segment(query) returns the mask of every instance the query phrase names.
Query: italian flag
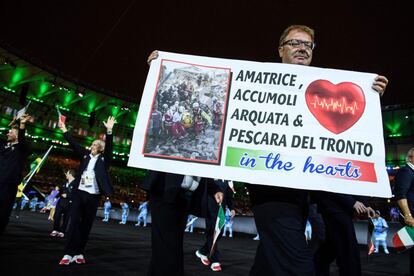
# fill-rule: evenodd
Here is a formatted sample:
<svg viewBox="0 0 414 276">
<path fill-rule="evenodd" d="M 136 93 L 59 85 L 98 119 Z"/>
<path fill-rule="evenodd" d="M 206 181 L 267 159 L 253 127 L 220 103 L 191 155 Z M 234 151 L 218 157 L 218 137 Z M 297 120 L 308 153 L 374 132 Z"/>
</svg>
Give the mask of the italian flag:
<svg viewBox="0 0 414 276">
<path fill-rule="evenodd" d="M 414 228 L 406 226 L 393 235 L 393 244 L 395 249 L 399 251 L 405 250 L 410 248 L 414 246 Z"/>
<path fill-rule="evenodd" d="M 214 232 L 213 243 L 211 248 L 210 255 L 211 256 L 214 250 L 215 244 L 220 234 L 222 228 L 224 227 L 225 223 L 225 214 L 222 206 L 220 204 L 219 208 Z"/>
</svg>

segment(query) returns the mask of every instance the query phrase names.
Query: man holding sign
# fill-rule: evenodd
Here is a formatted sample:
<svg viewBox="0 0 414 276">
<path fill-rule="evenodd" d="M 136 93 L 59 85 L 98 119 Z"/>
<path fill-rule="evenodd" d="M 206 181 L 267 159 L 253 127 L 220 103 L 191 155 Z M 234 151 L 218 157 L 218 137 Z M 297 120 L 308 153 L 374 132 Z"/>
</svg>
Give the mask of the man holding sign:
<svg viewBox="0 0 414 276">
<path fill-rule="evenodd" d="M 383 146 L 382 133 L 375 131 L 381 128 L 378 96 L 371 89 L 383 94 L 388 81 L 385 77 L 370 74 L 309 67 L 314 49 L 314 31 L 307 26 L 295 25 L 284 30 L 279 42 L 279 54 L 284 64 L 273 64 L 200 57 L 161 52 L 161 59 L 151 66 L 143 96 L 149 103 L 171 105 L 166 96 L 180 90 L 176 84 L 188 80 L 194 83 L 193 101 L 211 107 L 216 96 L 223 102 L 223 124 L 220 129 L 207 127 L 202 146 L 186 137 L 187 143 L 166 143 L 153 146 L 145 127 L 136 127 L 128 165 L 174 173 L 194 175 L 213 178 L 225 178 L 230 175 L 236 180 L 254 184 L 249 185 L 252 207 L 260 240 L 251 275 L 312 275 L 314 271 L 311 253 L 305 242 L 304 232 L 308 206 L 309 190 L 319 190 L 339 193 L 386 196 L 390 193 L 388 179 L 383 162 Z M 136 126 L 149 126 L 150 105 L 142 104 Z M 351 210 L 363 213 L 368 209 L 365 205 L 349 196 L 352 200 Z M 349 227 L 345 238 L 350 245 L 355 243 L 353 230 Z M 375 132 L 363 142 L 353 141 L 353 137 L 367 136 L 367 130 Z M 154 52 L 148 59 L 148 63 L 157 57 L 159 53 Z M 355 266 L 356 276 L 360 273 L 359 261 Z M 335 257 L 341 248 L 335 245 Z M 186 161 L 185 166 L 176 165 L 181 161 Z M 205 77 L 206 81 L 195 81 Z"/>
<path fill-rule="evenodd" d="M 20 122 L 19 126 L 13 125 L 7 134 L 7 143 L 0 142 L 0 167 L 2 168 L 2 172 L 0 175 L 0 236 L 3 233 L 8 223 L 10 214 L 13 206 L 17 191 L 17 188 L 22 179 L 22 172 L 25 161 L 29 154 L 29 149 L 25 140 L 25 124 L 31 117 L 26 114 L 20 115 Z"/>
<path fill-rule="evenodd" d="M 305 229 L 306 218 L 308 205 L 308 192 L 303 190 L 257 185 L 249 185 L 250 195 L 257 228 L 260 239 L 255 259 L 250 275 L 313 275 L 313 270 L 312 255 L 310 249 L 307 245 L 303 234 Z M 315 46 L 314 37 L 314 30 L 306 26 L 300 25 L 293 25 L 284 30 L 280 38 L 278 51 L 283 63 L 309 66 L 312 60 L 313 50 Z M 372 88 L 382 95 L 388 82 L 385 77 L 379 76 L 374 81 Z M 361 211 L 366 210 L 365 206 L 360 206 Z M 360 265 L 358 262 L 356 269 L 360 271 Z"/>
</svg>

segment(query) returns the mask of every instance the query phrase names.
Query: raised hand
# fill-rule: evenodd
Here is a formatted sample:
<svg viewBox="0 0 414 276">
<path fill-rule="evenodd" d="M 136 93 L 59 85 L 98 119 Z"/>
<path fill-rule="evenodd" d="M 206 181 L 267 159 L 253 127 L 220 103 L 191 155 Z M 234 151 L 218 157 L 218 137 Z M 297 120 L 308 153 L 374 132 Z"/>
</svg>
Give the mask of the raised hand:
<svg viewBox="0 0 414 276">
<path fill-rule="evenodd" d="M 115 117 L 111 116 L 109 116 L 106 122 L 104 120 L 103 123 L 107 129 L 107 132 L 112 132 L 113 127 L 116 122 Z"/>
<path fill-rule="evenodd" d="M 67 129 L 65 123 L 61 121 L 59 121 L 58 124 L 59 129 L 61 129 L 63 133 L 67 132 Z"/>
<path fill-rule="evenodd" d="M 151 65 L 152 60 L 157 59 L 159 54 L 158 55 L 158 50 L 154 50 L 149 56 L 147 60 L 148 65 Z"/>
<path fill-rule="evenodd" d="M 388 79 L 384 76 L 377 76 L 374 81 L 372 88 L 380 94 L 381 97 L 384 94 L 386 87 L 388 83 Z"/>
<path fill-rule="evenodd" d="M 20 119 L 20 123 L 21 123 L 25 124 L 31 117 L 30 115 L 26 114 L 25 114 L 21 116 Z"/>
</svg>

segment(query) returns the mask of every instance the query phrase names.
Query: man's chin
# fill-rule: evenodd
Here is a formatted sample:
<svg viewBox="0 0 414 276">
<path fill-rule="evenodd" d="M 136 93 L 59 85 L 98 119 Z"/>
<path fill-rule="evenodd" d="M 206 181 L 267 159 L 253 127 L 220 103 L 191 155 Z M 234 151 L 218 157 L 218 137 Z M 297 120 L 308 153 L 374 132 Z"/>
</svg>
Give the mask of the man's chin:
<svg viewBox="0 0 414 276">
<path fill-rule="evenodd" d="M 293 64 L 300 65 L 309 65 L 310 63 L 311 62 L 307 59 L 294 59 L 293 62 Z"/>
</svg>

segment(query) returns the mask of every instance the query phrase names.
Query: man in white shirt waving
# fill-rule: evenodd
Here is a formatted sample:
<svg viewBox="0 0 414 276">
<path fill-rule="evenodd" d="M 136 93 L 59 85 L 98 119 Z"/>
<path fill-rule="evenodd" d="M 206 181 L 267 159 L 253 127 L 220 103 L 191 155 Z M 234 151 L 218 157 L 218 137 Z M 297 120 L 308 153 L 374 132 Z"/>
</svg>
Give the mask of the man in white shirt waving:
<svg viewBox="0 0 414 276">
<path fill-rule="evenodd" d="M 73 262 L 80 264 L 86 263 L 84 256 L 84 251 L 93 222 L 95 219 L 98 206 L 101 195 L 110 196 L 113 194 L 113 188 L 110 182 L 108 171 L 112 155 L 112 145 L 113 141 L 112 130 L 115 123 L 115 118 L 110 116 L 104 124 L 106 128 L 106 135 L 105 142 L 101 140 L 95 140 L 88 150 L 82 147 L 72 138 L 63 122 L 59 122 L 59 128 L 63 131 L 63 135 L 75 152 L 81 159 L 79 170 L 77 171 L 73 185 L 71 214 L 70 216 L 71 222 L 68 230 L 66 243 L 64 251 L 64 255 L 59 264 L 62 265 L 68 265 Z"/>
</svg>

